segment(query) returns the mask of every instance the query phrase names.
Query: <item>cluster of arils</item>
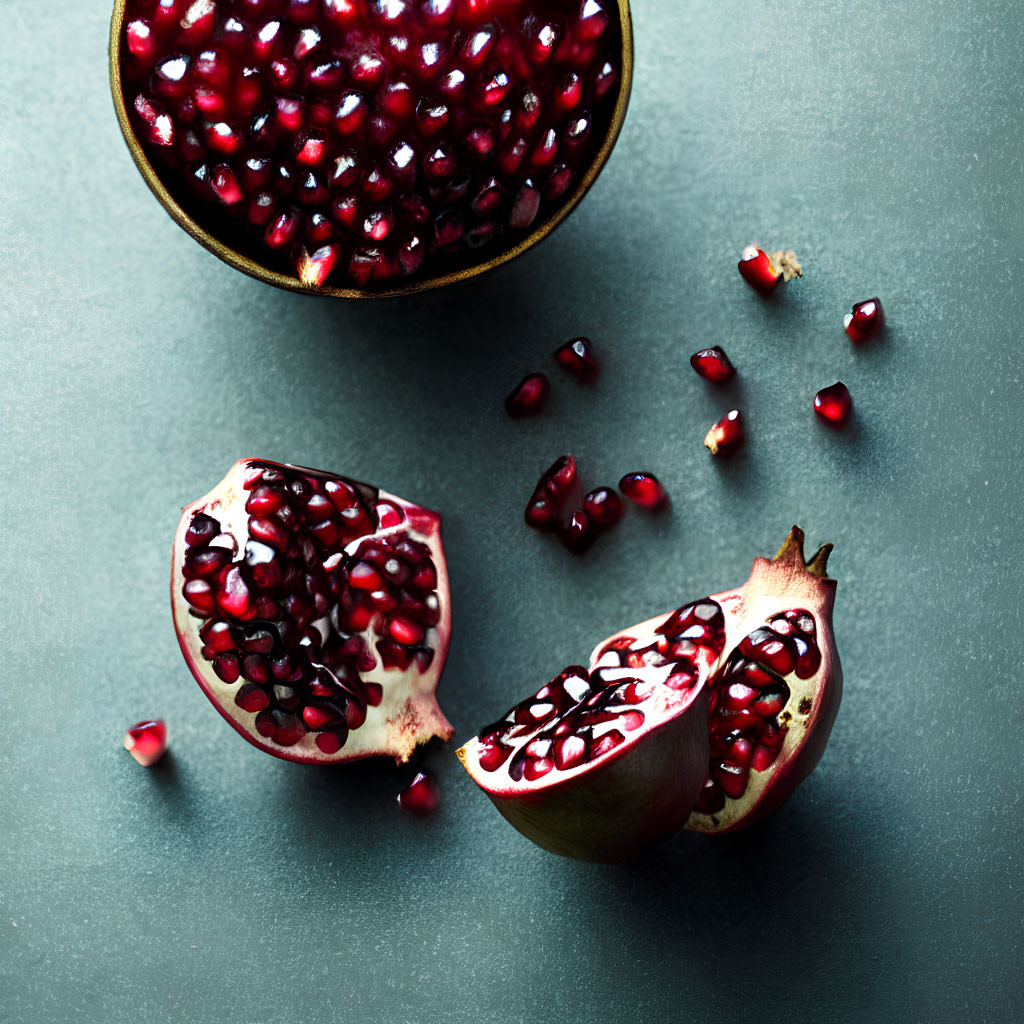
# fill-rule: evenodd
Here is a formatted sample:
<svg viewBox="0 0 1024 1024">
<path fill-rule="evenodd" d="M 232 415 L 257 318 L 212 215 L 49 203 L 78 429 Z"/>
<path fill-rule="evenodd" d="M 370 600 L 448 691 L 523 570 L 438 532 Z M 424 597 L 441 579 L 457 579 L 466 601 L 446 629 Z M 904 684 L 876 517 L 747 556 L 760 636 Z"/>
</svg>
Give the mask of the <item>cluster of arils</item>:
<svg viewBox="0 0 1024 1024">
<path fill-rule="evenodd" d="M 203 226 L 268 267 L 312 285 L 368 286 L 401 277 L 426 276 L 476 263 L 512 246 L 571 199 L 607 136 L 619 91 L 622 36 L 617 5 L 610 0 L 127 0 L 122 51 L 122 87 L 134 132 L 166 183 Z"/>
<path fill-rule="evenodd" d="M 436 515 L 370 486 L 340 476 L 267 462 L 247 461 L 236 466 L 218 489 L 185 511 L 175 548 L 173 600 L 180 641 L 199 683 L 239 731 L 278 754 L 306 761 L 384 752 L 404 759 L 419 740 L 417 730 L 444 732 L 447 726 L 432 697 L 449 640 L 446 581 Z"/>
</svg>

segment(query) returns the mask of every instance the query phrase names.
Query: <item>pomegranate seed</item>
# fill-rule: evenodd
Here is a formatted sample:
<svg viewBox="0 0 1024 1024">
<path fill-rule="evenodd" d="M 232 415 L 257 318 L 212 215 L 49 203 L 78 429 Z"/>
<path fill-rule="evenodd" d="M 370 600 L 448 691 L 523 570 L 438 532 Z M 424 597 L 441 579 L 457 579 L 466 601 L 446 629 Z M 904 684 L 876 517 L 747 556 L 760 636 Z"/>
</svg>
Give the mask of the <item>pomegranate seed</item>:
<svg viewBox="0 0 1024 1024">
<path fill-rule="evenodd" d="M 416 816 L 427 816 L 435 812 L 439 805 L 439 796 L 437 786 L 431 775 L 421 772 L 416 775 L 412 782 L 397 798 L 399 804 L 402 809 Z"/>
<path fill-rule="evenodd" d="M 124 746 L 138 763 L 145 767 L 152 766 L 163 757 L 167 749 L 167 730 L 164 722 L 160 720 L 148 720 L 137 723 L 129 729 L 124 738 Z"/>
<path fill-rule="evenodd" d="M 819 391 L 816 395 L 814 401 L 814 411 L 823 421 L 836 428 L 841 428 L 846 425 L 852 412 L 853 403 L 849 390 L 842 382 L 838 382 L 833 385 Z"/>
<path fill-rule="evenodd" d="M 704 442 L 705 446 L 709 449 L 712 455 L 730 456 L 738 449 L 743 439 L 742 417 L 739 410 L 732 410 L 707 432 Z"/>
<path fill-rule="evenodd" d="M 667 500 L 666 491 L 654 474 L 647 472 L 628 473 L 619 481 L 619 490 L 628 498 L 641 507 L 652 510 L 660 508 Z"/>
<path fill-rule="evenodd" d="M 322 286 L 331 273 L 338 259 L 340 252 L 340 247 L 336 245 L 326 245 L 319 248 L 310 255 L 303 250 L 298 267 L 298 275 L 303 284 L 312 287 Z"/>
<path fill-rule="evenodd" d="M 556 461 L 542 476 L 535 489 L 525 513 L 525 517 L 527 524 L 537 529 L 552 529 L 560 519 L 564 508 L 574 509 L 580 505 L 582 490 L 577 475 L 576 463 L 572 455 L 565 455 Z"/>
<path fill-rule="evenodd" d="M 772 291 L 782 277 L 781 271 L 776 270 L 768 256 L 759 248 L 755 245 L 751 245 L 743 250 L 738 266 L 740 274 L 749 285 L 764 295 Z"/>
<path fill-rule="evenodd" d="M 592 341 L 585 337 L 578 337 L 568 342 L 557 350 L 554 354 L 555 359 L 561 367 L 574 376 L 581 380 L 591 380 L 596 376 L 599 367 L 593 353 Z"/>
<path fill-rule="evenodd" d="M 507 0 L 149 0 L 131 0 L 124 22 L 121 72 L 139 139 L 160 170 L 193 190 L 213 232 L 234 223 L 274 269 L 283 263 L 307 285 L 370 285 L 390 278 L 474 267 L 519 245 L 522 234 L 549 220 L 573 197 L 605 144 L 621 76 L 621 32 L 614 30 L 618 6 L 598 0 Z M 304 206 L 295 232 L 272 229 L 279 218 L 288 216 L 294 201 Z M 367 222 L 366 244 L 349 230 Z M 325 256 L 311 264 L 305 253 L 324 249 Z"/>
<path fill-rule="evenodd" d="M 582 508 L 578 508 L 572 514 L 567 524 L 560 529 L 559 537 L 565 547 L 575 552 L 580 553 L 590 547 L 596 537 L 597 531 L 587 512 Z"/>
<path fill-rule="evenodd" d="M 853 306 L 851 313 L 847 314 L 844 319 L 844 328 L 848 336 L 855 342 L 860 343 L 868 340 L 876 335 L 884 325 L 884 313 L 879 299 L 875 298 L 858 303 Z"/>
<path fill-rule="evenodd" d="M 690 357 L 691 366 L 703 378 L 715 383 L 719 383 L 729 380 L 736 371 L 722 348 L 716 346 L 699 351 Z"/>
<path fill-rule="evenodd" d="M 606 487 L 601 487 L 591 491 L 585 496 L 583 507 L 592 522 L 597 526 L 603 529 L 614 525 L 620 520 L 623 513 L 623 507 L 621 499 L 614 489 Z"/>
<path fill-rule="evenodd" d="M 506 398 L 504 403 L 507 414 L 513 418 L 521 418 L 538 414 L 544 409 L 550 392 L 550 386 L 548 378 L 542 372 L 526 376 Z"/>
</svg>

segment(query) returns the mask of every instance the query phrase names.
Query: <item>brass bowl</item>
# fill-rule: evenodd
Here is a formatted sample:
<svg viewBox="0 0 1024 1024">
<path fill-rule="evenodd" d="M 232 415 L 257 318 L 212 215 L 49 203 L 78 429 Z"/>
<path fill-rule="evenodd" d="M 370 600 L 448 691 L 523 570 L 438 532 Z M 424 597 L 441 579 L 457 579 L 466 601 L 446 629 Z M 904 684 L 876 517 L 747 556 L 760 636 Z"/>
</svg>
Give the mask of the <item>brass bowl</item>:
<svg viewBox="0 0 1024 1024">
<path fill-rule="evenodd" d="M 148 159 L 130 124 L 121 84 L 121 53 L 126 0 L 114 0 L 109 43 L 109 75 L 114 105 L 123 136 L 134 160 L 147 185 L 173 220 L 206 249 L 234 268 L 258 280 L 284 289 L 339 298 L 374 298 L 407 295 L 463 281 L 501 265 L 519 256 L 553 231 L 577 206 L 603 169 L 620 134 L 627 110 L 633 75 L 633 38 L 629 0 L 616 0 L 619 9 L 622 47 L 619 93 L 605 139 L 573 194 L 555 211 L 515 245 L 479 264 L 430 277 L 421 277 L 400 286 L 365 289 L 306 285 L 299 278 L 268 269 L 255 260 L 223 243 L 204 229 L 174 198 Z"/>
</svg>

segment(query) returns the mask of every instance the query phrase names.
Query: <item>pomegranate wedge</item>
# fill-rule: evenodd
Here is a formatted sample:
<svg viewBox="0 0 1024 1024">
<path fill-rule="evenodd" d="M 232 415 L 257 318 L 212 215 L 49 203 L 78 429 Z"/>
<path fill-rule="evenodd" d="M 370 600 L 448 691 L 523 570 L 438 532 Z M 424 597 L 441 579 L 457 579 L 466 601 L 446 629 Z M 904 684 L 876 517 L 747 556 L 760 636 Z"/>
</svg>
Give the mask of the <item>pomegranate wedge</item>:
<svg viewBox="0 0 1024 1024">
<path fill-rule="evenodd" d="M 780 805 L 817 764 L 834 722 L 841 696 L 841 671 L 830 624 L 836 583 L 824 575 L 831 545 L 823 546 L 808 563 L 803 559 L 803 533 L 795 526 L 775 559 L 756 559 L 750 578 L 742 587 L 698 600 L 612 635 L 595 648 L 588 667 L 569 668 L 457 752 L 467 770 L 513 826 L 545 849 L 586 860 L 613 861 L 637 855 L 684 826 L 706 833 L 728 832 L 755 821 Z"/>
<path fill-rule="evenodd" d="M 174 623 L 183 654 L 199 685 L 228 722 L 251 743 L 279 757 L 294 761 L 328 763 L 382 754 L 405 762 L 417 745 L 437 736 L 449 739 L 452 729 L 434 698 L 451 637 L 449 588 L 438 515 L 377 488 L 335 474 L 248 458 L 237 463 L 213 491 L 184 509 L 174 541 L 171 582 Z"/>
</svg>

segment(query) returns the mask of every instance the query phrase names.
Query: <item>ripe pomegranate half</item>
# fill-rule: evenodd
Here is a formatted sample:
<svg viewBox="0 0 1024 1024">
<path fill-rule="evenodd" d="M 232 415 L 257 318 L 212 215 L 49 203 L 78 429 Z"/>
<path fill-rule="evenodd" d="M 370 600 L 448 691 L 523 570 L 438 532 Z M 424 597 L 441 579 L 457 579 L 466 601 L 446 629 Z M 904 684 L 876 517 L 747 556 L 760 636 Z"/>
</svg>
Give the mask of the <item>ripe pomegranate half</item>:
<svg viewBox="0 0 1024 1024">
<path fill-rule="evenodd" d="M 406 293 L 463 279 L 511 259 L 551 231 L 583 197 L 611 153 L 625 116 L 631 82 L 632 40 L 628 0 L 115 0 L 110 47 L 112 89 L 122 132 L 147 183 L 177 223 L 212 252 L 236 268 L 277 286 L 344 297 Z"/>
<path fill-rule="evenodd" d="M 755 821 L 779 806 L 818 763 L 835 719 L 841 695 L 841 671 L 830 624 L 836 583 L 824 575 L 831 544 L 823 547 L 805 564 L 802 532 L 795 526 L 775 559 L 756 558 L 750 578 L 742 587 L 696 601 L 610 636 L 595 648 L 588 668 L 573 666 L 484 731 L 457 752 L 468 772 L 514 826 L 545 849 L 586 860 L 620 860 L 640 853 L 684 826 L 705 833 L 728 832 Z"/>
<path fill-rule="evenodd" d="M 437 514 L 371 486 L 338 475 L 256 459 L 238 461 L 215 489 L 183 510 L 173 546 L 171 592 L 174 622 L 182 652 L 199 685 L 228 722 L 251 743 L 276 756 L 294 761 L 328 763 L 379 755 L 405 762 L 417 746 L 438 735 L 447 741 L 453 730 L 434 698 L 450 642 L 451 618 L 447 572 Z"/>
</svg>

